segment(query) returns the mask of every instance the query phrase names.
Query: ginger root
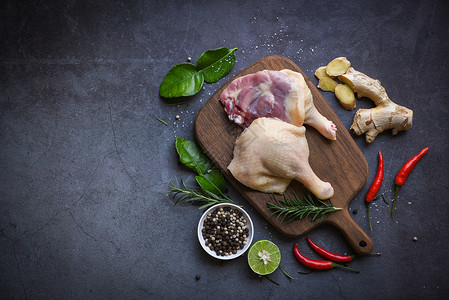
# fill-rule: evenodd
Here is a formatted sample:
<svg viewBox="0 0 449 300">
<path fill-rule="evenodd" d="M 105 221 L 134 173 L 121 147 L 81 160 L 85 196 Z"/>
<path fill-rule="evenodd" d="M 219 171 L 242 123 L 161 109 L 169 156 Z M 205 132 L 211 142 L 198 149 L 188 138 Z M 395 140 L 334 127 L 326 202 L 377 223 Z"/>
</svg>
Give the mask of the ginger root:
<svg viewBox="0 0 449 300">
<path fill-rule="evenodd" d="M 378 134 L 391 128 L 393 136 L 400 131 L 410 129 L 412 126 L 413 111 L 403 106 L 398 105 L 389 98 L 384 88 L 379 80 L 375 80 L 351 67 L 347 70 L 345 74 L 338 76 L 338 79 L 351 87 L 353 91 L 357 93 L 357 98 L 366 97 L 370 99 L 375 103 L 376 107 L 369 109 L 359 109 L 356 113 L 353 123 L 350 128 L 358 135 L 366 134 L 366 142 L 370 143 L 374 141 Z"/>
<path fill-rule="evenodd" d="M 354 94 L 354 92 L 351 87 L 345 84 L 337 84 L 335 81 L 336 85 L 334 88 L 335 95 L 344 109 L 349 110 L 353 110 L 356 106 L 356 100 Z"/>
</svg>

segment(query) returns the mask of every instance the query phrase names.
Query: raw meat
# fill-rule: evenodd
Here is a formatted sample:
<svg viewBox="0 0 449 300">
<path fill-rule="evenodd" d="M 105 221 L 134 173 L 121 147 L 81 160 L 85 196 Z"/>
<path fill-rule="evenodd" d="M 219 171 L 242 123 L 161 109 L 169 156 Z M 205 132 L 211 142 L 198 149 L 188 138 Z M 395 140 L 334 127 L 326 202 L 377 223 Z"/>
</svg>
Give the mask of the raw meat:
<svg viewBox="0 0 449 300">
<path fill-rule="evenodd" d="M 285 69 L 280 71 L 265 70 L 237 78 L 222 92 L 220 99 L 230 120 L 247 128 L 255 119 L 262 117 L 267 117 L 279 119 L 297 126 L 302 126 L 304 123 L 310 125 L 319 131 L 325 137 L 332 140 L 336 140 L 336 126 L 318 112 L 313 103 L 312 95 L 302 75 L 301 74 L 290 70 Z"/>
<path fill-rule="evenodd" d="M 305 187 L 320 199 L 327 199 L 333 196 L 334 192 L 333 188 L 330 183 L 324 182 L 314 173 L 309 164 L 309 150 L 307 141 L 304 134 L 306 130 L 304 126 L 296 126 L 277 119 L 267 118 L 262 118 L 255 119 L 250 126 L 246 128 L 236 141 L 232 160 L 228 168 L 235 178 L 243 184 L 253 189 L 268 193 L 283 193 L 293 179 L 303 183 Z"/>
</svg>

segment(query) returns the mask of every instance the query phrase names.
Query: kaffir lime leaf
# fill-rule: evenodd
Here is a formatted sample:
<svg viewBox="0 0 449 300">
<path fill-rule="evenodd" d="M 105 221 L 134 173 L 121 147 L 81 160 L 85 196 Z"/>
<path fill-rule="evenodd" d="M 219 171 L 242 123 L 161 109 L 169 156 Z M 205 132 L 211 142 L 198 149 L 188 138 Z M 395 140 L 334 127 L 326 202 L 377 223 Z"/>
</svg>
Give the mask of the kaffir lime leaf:
<svg viewBox="0 0 449 300">
<path fill-rule="evenodd" d="M 278 267 L 280 263 L 281 258 L 281 254 L 278 246 L 269 240 L 263 239 L 255 242 L 250 248 L 247 255 L 249 267 L 256 273 L 260 275 L 266 275 L 270 274 L 275 271 Z"/>
</svg>

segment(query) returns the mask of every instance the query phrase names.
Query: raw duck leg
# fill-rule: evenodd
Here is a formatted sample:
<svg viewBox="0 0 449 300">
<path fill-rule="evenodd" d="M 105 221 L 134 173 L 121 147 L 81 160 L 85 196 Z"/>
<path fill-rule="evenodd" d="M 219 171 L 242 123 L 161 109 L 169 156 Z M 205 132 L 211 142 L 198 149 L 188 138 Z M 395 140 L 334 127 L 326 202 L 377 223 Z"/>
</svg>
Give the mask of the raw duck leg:
<svg viewBox="0 0 449 300">
<path fill-rule="evenodd" d="M 220 99 L 230 120 L 247 128 L 256 119 L 260 117 L 265 117 L 276 118 L 294 125 L 299 126 L 307 124 L 318 130 L 322 135 L 331 140 L 335 140 L 337 128 L 333 123 L 319 113 L 313 103 L 313 98 L 310 90 L 301 74 L 287 69 L 278 71 L 265 70 L 237 78 L 222 92 Z"/>
<path fill-rule="evenodd" d="M 229 165 L 228 168 L 235 178 L 243 184 L 251 188 L 262 192 L 271 193 L 283 193 L 286 189 L 292 180 L 296 180 L 304 184 L 305 187 L 320 199 L 327 199 L 333 196 L 334 192 L 333 188 L 330 183 L 324 182 L 314 173 L 309 164 L 309 150 L 305 134 L 306 129 L 302 126 L 296 126 L 277 119 L 267 118 L 261 118 L 254 120 L 250 126 L 244 130 L 235 143 L 233 159 Z"/>
</svg>

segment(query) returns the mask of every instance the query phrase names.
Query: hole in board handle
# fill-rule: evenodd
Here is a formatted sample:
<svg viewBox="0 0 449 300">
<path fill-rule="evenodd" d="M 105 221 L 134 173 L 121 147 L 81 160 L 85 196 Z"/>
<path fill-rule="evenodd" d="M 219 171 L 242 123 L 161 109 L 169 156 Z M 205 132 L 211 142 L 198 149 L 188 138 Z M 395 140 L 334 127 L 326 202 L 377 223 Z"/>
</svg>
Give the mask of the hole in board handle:
<svg viewBox="0 0 449 300">
<path fill-rule="evenodd" d="M 359 242 L 359 246 L 364 247 L 368 246 L 367 245 L 367 243 L 363 240 Z"/>
</svg>

